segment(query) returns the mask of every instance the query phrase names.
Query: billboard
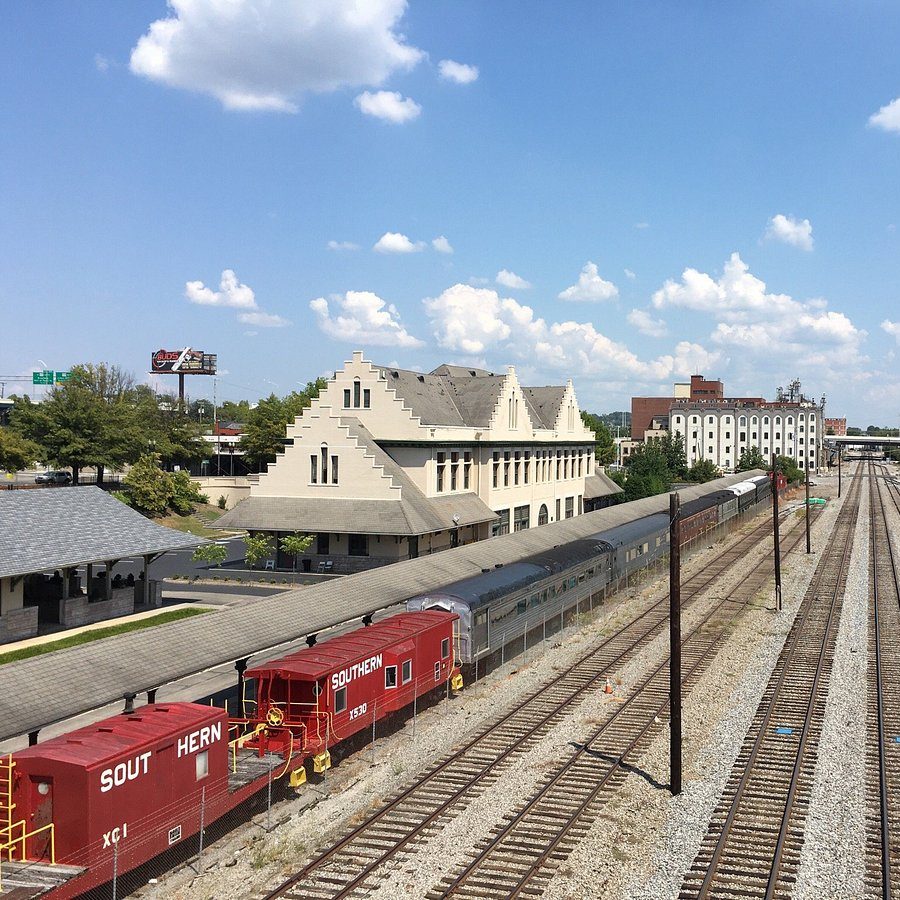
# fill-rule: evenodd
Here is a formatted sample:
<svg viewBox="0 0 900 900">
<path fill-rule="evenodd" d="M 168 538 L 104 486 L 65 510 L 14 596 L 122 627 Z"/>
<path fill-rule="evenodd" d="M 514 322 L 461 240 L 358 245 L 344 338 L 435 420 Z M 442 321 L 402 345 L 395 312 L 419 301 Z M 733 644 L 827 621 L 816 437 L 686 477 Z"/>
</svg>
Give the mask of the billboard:
<svg viewBox="0 0 900 900">
<path fill-rule="evenodd" d="M 185 348 L 180 350 L 167 350 L 161 349 L 151 354 L 151 372 L 158 374 L 187 374 L 216 375 L 217 355 L 190 348 Z"/>
</svg>

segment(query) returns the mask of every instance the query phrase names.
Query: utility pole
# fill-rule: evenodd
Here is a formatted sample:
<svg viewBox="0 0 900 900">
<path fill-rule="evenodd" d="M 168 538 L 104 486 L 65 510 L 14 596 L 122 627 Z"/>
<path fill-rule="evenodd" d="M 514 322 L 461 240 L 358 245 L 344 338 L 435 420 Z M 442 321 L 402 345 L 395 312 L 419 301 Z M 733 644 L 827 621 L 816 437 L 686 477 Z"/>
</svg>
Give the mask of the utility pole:
<svg viewBox="0 0 900 900">
<path fill-rule="evenodd" d="M 682 793 L 682 719 L 681 682 L 680 557 L 680 503 L 678 493 L 671 493 L 670 498 L 670 525 L 669 548 L 670 572 L 670 791 L 673 796 Z"/>
<path fill-rule="evenodd" d="M 807 459 L 806 466 L 805 491 L 806 501 L 806 550 L 807 554 L 811 554 L 810 508 L 810 479 L 809 475 L 810 469 L 809 461 Z"/>
<path fill-rule="evenodd" d="M 838 499 L 842 498 L 841 497 L 841 478 L 842 456 L 842 445 L 838 442 Z"/>
<path fill-rule="evenodd" d="M 782 589 L 780 544 L 778 498 L 778 481 L 777 458 L 773 452 L 772 457 L 772 468 L 771 479 L 772 483 L 773 515 L 774 557 L 776 611 L 782 611 Z"/>
</svg>

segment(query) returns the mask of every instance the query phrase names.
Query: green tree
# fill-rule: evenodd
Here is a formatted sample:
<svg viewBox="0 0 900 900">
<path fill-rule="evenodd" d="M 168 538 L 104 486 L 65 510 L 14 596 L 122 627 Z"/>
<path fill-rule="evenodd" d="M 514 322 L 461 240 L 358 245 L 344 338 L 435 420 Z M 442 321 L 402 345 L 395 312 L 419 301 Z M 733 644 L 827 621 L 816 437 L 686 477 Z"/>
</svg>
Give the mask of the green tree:
<svg viewBox="0 0 900 900">
<path fill-rule="evenodd" d="M 240 402 L 226 401 L 219 405 L 217 412 L 217 417 L 220 422 L 235 422 L 244 423 L 248 421 L 251 411 L 249 402 L 245 400 L 238 401 Z"/>
<path fill-rule="evenodd" d="M 313 542 L 314 538 L 312 535 L 302 535 L 298 533 L 284 536 L 280 539 L 280 547 L 283 552 L 292 556 L 292 568 L 296 573 L 297 557 L 308 549 Z"/>
<path fill-rule="evenodd" d="M 327 384 L 326 379 L 320 378 L 313 382 L 309 382 L 304 390 L 300 392 L 295 391 L 283 398 L 279 398 L 273 393 L 267 398 L 262 399 L 254 409 L 250 411 L 240 443 L 240 448 L 244 451 L 246 463 L 255 469 L 274 461 L 279 453 L 283 450 L 287 427 L 311 402 Z"/>
<path fill-rule="evenodd" d="M 199 486 L 191 480 L 189 473 L 184 470 L 170 473 L 171 493 L 167 504 L 178 514 L 183 516 L 193 513 L 198 504 L 208 502 L 208 497 L 200 492 Z"/>
<path fill-rule="evenodd" d="M 201 436 L 200 424 L 180 407 L 175 396 L 155 394 L 149 387 L 142 385 L 135 388 L 133 401 L 144 433 L 142 451 L 151 445 L 164 467 L 187 466 L 202 459 L 206 450 L 206 445 Z"/>
<path fill-rule="evenodd" d="M 779 471 L 784 475 L 788 482 L 802 482 L 805 478 L 804 472 L 797 464 L 793 458 L 785 455 L 776 456 L 776 465 Z"/>
<path fill-rule="evenodd" d="M 140 458 L 131 468 L 124 481 L 132 505 L 143 513 L 153 516 L 159 516 L 165 513 L 168 508 L 174 491 L 173 476 L 160 467 L 156 458 L 149 453 Z"/>
<path fill-rule="evenodd" d="M 737 472 L 759 469 L 768 470 L 768 463 L 762 454 L 758 446 L 754 445 L 742 451 L 738 460 L 736 468 Z"/>
<path fill-rule="evenodd" d="M 227 551 L 225 547 L 216 543 L 207 543 L 196 548 L 192 555 L 193 561 L 206 562 L 214 566 L 219 566 L 224 562 L 227 555 Z"/>
<path fill-rule="evenodd" d="M 0 427 L 0 469 L 9 472 L 15 472 L 33 465 L 41 456 L 40 448 L 35 444 L 9 428 Z"/>
<path fill-rule="evenodd" d="M 712 461 L 707 459 L 700 459 L 695 462 L 687 472 L 687 480 L 693 483 L 703 483 L 714 479 L 720 477 L 721 473 Z"/>
<path fill-rule="evenodd" d="M 595 447 L 595 458 L 599 464 L 605 466 L 615 462 L 616 456 L 615 444 L 609 428 L 601 418 L 595 414 L 582 411 L 581 415 L 583 423 L 594 432 L 597 443 Z"/>
<path fill-rule="evenodd" d="M 271 555 L 273 548 L 273 540 L 271 536 L 263 534 L 250 534 L 243 539 L 245 546 L 245 558 L 252 570 L 256 562 Z"/>
<path fill-rule="evenodd" d="M 688 470 L 684 439 L 680 432 L 666 434 L 659 441 L 660 448 L 666 459 L 666 464 L 672 480 L 684 480 L 688 474 Z"/>
<path fill-rule="evenodd" d="M 133 377 L 118 367 L 102 363 L 73 366 L 69 380 L 54 386 L 43 403 L 36 404 L 25 398 L 18 398 L 11 415 L 11 426 L 23 436 L 40 446 L 43 460 L 57 466 L 71 467 L 76 483 L 81 467 L 96 466 L 98 483 L 102 483 L 105 468 L 135 461 L 146 448 L 146 435 L 135 405 Z"/>
<path fill-rule="evenodd" d="M 624 487 L 624 500 L 629 501 L 659 494 L 668 491 L 672 479 L 668 469 L 666 457 L 657 440 L 635 448 L 628 460 L 626 481 Z"/>
</svg>

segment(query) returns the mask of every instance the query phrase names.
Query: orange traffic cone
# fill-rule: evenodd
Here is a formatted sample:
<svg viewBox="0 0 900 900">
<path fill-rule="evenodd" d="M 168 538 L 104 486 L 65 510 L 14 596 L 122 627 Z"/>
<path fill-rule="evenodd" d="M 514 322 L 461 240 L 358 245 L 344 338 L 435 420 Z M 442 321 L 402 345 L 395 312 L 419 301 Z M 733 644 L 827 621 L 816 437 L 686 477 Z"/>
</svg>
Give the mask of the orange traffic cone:
<svg viewBox="0 0 900 900">
<path fill-rule="evenodd" d="M 610 682 L 609 678 L 607 678 L 605 684 L 603 691 L 606 694 L 613 694 L 613 688 Z"/>
</svg>

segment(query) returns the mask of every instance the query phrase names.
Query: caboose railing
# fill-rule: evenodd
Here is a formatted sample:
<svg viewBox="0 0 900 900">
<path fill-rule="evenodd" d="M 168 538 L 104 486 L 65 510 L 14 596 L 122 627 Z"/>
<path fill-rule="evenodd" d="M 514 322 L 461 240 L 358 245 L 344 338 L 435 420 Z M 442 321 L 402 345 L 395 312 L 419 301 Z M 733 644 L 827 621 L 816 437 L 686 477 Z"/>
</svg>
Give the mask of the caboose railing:
<svg viewBox="0 0 900 900">
<path fill-rule="evenodd" d="M 9 838 L 0 847 L 0 890 L 2 890 L 2 867 L 4 856 L 10 861 L 14 861 L 17 850 L 21 861 L 26 861 L 26 842 L 31 839 L 45 832 L 49 832 L 50 850 L 50 863 L 55 865 L 56 861 L 55 852 L 55 824 L 51 823 L 30 831 L 26 830 L 26 824 L 24 819 L 11 824 L 8 829 Z"/>
</svg>

